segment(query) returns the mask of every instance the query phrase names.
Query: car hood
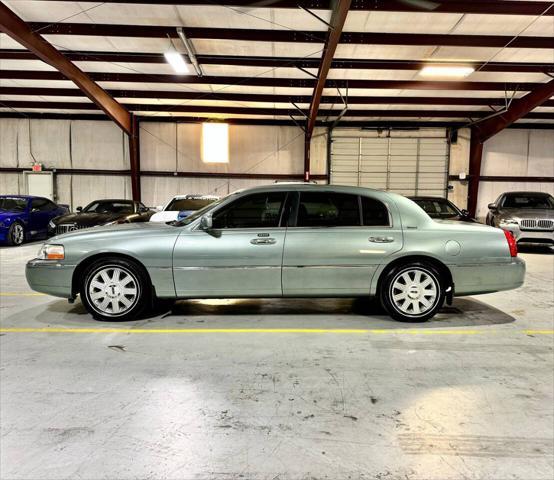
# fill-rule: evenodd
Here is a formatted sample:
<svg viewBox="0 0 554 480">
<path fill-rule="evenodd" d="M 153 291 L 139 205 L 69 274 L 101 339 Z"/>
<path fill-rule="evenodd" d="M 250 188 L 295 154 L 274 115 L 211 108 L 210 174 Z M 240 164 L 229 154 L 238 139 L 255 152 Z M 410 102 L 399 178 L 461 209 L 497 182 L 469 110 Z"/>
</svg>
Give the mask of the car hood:
<svg viewBox="0 0 554 480">
<path fill-rule="evenodd" d="M 82 227 L 100 225 L 121 219 L 133 214 L 127 213 L 123 214 L 119 213 L 115 214 L 111 213 L 73 213 L 71 214 L 63 215 L 55 218 L 53 221 L 56 225 L 63 224 L 75 224 Z"/>
<path fill-rule="evenodd" d="M 136 223 L 128 223 L 103 226 L 82 230 L 78 230 L 66 233 L 52 238 L 48 243 L 56 243 L 56 241 L 74 240 L 85 239 L 95 237 L 109 237 L 114 235 L 119 237 L 127 235 L 131 236 L 149 234 L 166 233 L 170 231 L 177 233 L 181 233 L 181 228 L 165 224 L 165 223 L 138 222 Z"/>
<path fill-rule="evenodd" d="M 499 210 L 498 214 L 499 218 L 504 219 L 554 219 L 554 209 L 517 209 L 503 209 Z"/>
</svg>

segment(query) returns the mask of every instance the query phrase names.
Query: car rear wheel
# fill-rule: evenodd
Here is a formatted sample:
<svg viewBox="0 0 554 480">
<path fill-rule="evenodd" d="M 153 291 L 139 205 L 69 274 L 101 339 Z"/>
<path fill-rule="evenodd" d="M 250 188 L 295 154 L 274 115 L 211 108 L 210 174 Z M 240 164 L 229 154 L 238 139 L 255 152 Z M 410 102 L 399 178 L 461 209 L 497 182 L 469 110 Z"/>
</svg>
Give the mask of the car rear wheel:
<svg viewBox="0 0 554 480">
<path fill-rule="evenodd" d="M 415 262 L 410 264 L 396 267 L 386 274 L 385 278 L 381 285 L 380 298 L 383 306 L 392 318 L 406 322 L 421 322 L 432 318 L 444 303 L 445 293 L 441 281 L 440 273 L 432 266 L 424 263 Z"/>
<path fill-rule="evenodd" d="M 122 321 L 135 319 L 142 313 L 149 304 L 151 291 L 149 279 L 143 268 L 130 260 L 119 258 L 104 259 L 94 263 L 86 269 L 83 282 L 80 291 L 81 300 L 87 309 L 97 320 L 110 321 Z"/>
<path fill-rule="evenodd" d="M 10 227 L 8 233 L 8 244 L 14 246 L 18 246 L 24 243 L 25 237 L 25 233 L 24 226 L 18 222 L 14 222 Z"/>
</svg>

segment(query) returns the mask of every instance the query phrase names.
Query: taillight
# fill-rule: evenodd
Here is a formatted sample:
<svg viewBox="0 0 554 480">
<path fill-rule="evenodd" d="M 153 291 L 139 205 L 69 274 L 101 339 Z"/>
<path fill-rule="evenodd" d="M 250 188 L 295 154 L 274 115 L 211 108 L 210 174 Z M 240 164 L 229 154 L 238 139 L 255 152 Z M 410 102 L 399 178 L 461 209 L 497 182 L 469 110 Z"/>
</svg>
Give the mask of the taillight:
<svg viewBox="0 0 554 480">
<path fill-rule="evenodd" d="M 517 243 L 513 235 L 510 231 L 504 230 L 503 231 L 504 233 L 508 244 L 511 257 L 517 257 L 518 252 L 517 249 Z"/>
</svg>

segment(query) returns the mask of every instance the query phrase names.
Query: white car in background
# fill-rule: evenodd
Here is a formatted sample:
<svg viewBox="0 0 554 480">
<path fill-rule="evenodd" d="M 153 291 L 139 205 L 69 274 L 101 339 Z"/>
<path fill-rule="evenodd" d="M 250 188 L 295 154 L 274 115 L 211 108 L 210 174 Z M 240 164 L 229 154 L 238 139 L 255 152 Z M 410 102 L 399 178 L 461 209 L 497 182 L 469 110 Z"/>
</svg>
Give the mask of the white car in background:
<svg viewBox="0 0 554 480">
<path fill-rule="evenodd" d="M 178 195 L 174 197 L 164 206 L 160 206 L 155 209 L 159 211 L 153 215 L 150 219 L 151 222 L 167 222 L 181 220 L 185 218 L 194 212 L 203 208 L 213 202 L 220 198 L 216 196 L 188 194 L 190 195 Z"/>
</svg>

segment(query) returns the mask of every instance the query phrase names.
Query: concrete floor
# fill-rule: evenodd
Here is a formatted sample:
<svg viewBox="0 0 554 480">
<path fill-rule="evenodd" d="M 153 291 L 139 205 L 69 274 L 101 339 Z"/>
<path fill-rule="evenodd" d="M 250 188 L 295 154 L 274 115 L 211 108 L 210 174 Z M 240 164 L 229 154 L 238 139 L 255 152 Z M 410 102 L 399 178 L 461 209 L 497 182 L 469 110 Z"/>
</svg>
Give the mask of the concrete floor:
<svg viewBox="0 0 554 480">
<path fill-rule="evenodd" d="M 37 244 L 0 251 L 1 352 L 0 391 L 1 412 L 0 475 L 2 479 L 365 479 L 391 480 L 396 479 L 552 479 L 554 475 L 554 255 L 531 250 L 522 255 L 529 267 L 525 286 L 516 291 L 458 299 L 433 320 L 409 330 L 364 302 L 347 300 L 180 301 L 174 312 L 123 324 L 94 322 L 78 302 L 73 306 L 60 299 L 31 293 L 24 279 L 24 262 L 39 250 Z M 258 329 L 344 329 L 341 333 L 269 332 Z M 72 332 L 45 333 L 44 328 L 80 329 Z M 5 331 L 14 328 L 31 328 L 26 332 Z M 238 327 L 257 330 L 237 333 Z"/>
</svg>

